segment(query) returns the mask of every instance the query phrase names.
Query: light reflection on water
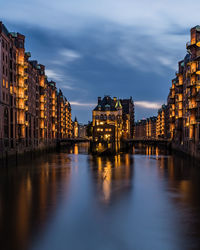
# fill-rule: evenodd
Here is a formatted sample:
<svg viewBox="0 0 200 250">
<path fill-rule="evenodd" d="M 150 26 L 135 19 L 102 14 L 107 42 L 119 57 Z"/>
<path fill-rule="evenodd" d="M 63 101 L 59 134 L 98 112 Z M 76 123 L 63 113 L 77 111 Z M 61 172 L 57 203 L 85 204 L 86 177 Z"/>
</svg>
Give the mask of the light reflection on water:
<svg viewBox="0 0 200 250">
<path fill-rule="evenodd" d="M 200 182 L 200 169 L 197 164 L 182 156 L 171 155 L 155 147 L 145 146 L 131 149 L 130 153 L 125 153 L 114 156 L 96 156 L 88 155 L 88 145 L 80 144 L 71 148 L 37 158 L 31 161 L 27 160 L 17 166 L 1 167 L 0 172 L 0 227 L 1 249 L 26 249 L 40 250 L 84 249 L 88 250 L 99 249 L 147 250 L 152 249 L 181 250 L 200 249 L 200 198 L 199 194 Z"/>
</svg>

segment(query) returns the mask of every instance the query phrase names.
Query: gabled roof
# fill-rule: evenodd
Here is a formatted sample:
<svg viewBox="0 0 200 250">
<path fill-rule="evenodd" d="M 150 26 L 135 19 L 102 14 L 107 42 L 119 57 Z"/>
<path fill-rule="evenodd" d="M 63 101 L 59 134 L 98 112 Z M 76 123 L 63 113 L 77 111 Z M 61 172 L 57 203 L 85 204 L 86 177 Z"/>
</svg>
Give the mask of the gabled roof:
<svg viewBox="0 0 200 250">
<path fill-rule="evenodd" d="M 104 111 L 108 110 L 111 111 L 115 111 L 117 110 L 116 103 L 117 102 L 113 100 L 110 96 L 107 95 L 105 96 L 104 97 L 94 109 L 94 111 L 98 111 L 99 110 Z M 117 105 L 122 105 L 120 104 L 122 103 L 118 104 Z"/>
</svg>

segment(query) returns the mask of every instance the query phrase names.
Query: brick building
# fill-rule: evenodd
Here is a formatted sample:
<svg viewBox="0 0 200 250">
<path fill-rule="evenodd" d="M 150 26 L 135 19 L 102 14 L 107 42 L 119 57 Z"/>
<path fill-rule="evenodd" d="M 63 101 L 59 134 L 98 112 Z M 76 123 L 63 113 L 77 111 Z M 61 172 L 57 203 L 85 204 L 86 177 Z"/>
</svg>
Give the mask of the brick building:
<svg viewBox="0 0 200 250">
<path fill-rule="evenodd" d="M 25 36 L 21 34 L 12 32 L 11 34 L 2 22 L 0 22 L 0 150 L 2 154 L 6 151 L 13 150 L 19 150 L 27 148 L 36 148 L 42 145 L 49 145 L 59 138 L 68 138 L 72 136 L 71 108 L 70 104 L 60 90 L 57 94 L 56 82 L 51 81 L 49 82 L 45 73 L 45 66 L 33 60 L 30 60 L 31 54 L 30 52 L 25 52 Z"/>
</svg>

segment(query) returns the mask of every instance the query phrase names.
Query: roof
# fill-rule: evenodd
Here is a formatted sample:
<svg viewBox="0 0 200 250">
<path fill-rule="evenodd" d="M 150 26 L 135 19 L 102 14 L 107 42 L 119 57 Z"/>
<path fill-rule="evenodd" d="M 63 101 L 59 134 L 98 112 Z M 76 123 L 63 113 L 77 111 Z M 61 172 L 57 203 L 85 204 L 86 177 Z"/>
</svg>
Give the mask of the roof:
<svg viewBox="0 0 200 250">
<path fill-rule="evenodd" d="M 107 95 L 105 96 L 104 97 L 94 109 L 94 111 L 99 111 L 97 110 L 105 111 L 109 110 L 110 111 L 117 111 L 121 104 L 119 100 L 117 101 L 113 101 L 115 100 L 111 98 L 111 97 Z"/>
</svg>

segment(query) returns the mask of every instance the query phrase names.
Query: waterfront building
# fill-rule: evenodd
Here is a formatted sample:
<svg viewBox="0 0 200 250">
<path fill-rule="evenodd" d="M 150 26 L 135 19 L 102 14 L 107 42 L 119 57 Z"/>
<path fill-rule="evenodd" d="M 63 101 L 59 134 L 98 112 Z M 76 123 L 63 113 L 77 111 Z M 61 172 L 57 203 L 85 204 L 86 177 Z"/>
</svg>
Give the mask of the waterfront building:
<svg viewBox="0 0 200 250">
<path fill-rule="evenodd" d="M 2 22 L 0 22 L 0 115 L 1 113 L 0 122 L 0 147 L 11 147 L 11 148 L 15 147 L 16 139 L 18 135 L 17 126 L 16 126 L 18 121 L 17 118 L 18 115 L 16 107 L 17 97 L 17 69 L 16 65 L 17 55 L 17 49 L 15 45 L 15 40 L 11 34 L 8 31 Z"/>
<path fill-rule="evenodd" d="M 49 145 L 55 142 L 56 139 L 72 137 L 71 105 L 64 96 L 61 91 L 57 92 L 56 83 L 48 80 L 45 74 L 45 66 L 39 63 L 35 60 L 30 60 L 31 53 L 25 51 L 25 36 L 19 33 L 10 33 L 2 22 L 0 22 L 0 151 L 3 157 L 4 152 L 10 153 L 12 151 L 14 152 L 35 149 Z"/>
<path fill-rule="evenodd" d="M 92 127 L 93 125 L 93 140 L 98 142 L 103 141 L 112 142 L 119 141 L 122 137 L 123 120 L 122 117 L 123 114 L 122 109 L 122 105 L 120 101 L 120 100 L 115 97 L 112 99 L 110 96 L 106 95 L 102 100 L 101 97 L 98 97 L 98 103 L 96 107 L 94 108 L 92 116 L 93 118 Z"/>
<path fill-rule="evenodd" d="M 167 134 L 168 120 L 168 110 L 167 105 L 162 105 L 161 109 L 158 110 L 158 114 L 156 122 L 156 137 L 159 138 L 167 138 Z"/>
<path fill-rule="evenodd" d="M 183 60 L 179 61 L 178 66 L 178 71 L 176 72 L 176 76 L 172 81 L 172 86 L 170 90 L 168 101 L 169 107 L 169 115 L 170 137 L 176 145 L 181 147 L 185 151 L 190 152 L 193 154 L 198 154 L 199 142 L 200 135 L 199 128 L 200 128 L 199 123 L 200 105 L 199 101 L 200 79 L 200 26 L 196 26 L 191 29 L 191 35 L 190 42 L 186 43 L 187 53 Z"/>
<path fill-rule="evenodd" d="M 87 129 L 88 125 L 82 124 L 79 123 L 78 129 L 79 131 L 79 137 L 82 138 L 88 138 L 87 131 Z"/>
<path fill-rule="evenodd" d="M 200 84 L 200 26 L 196 26 L 191 29 L 190 34 L 190 41 L 186 45 L 187 53 L 183 60 L 179 61 L 178 66 L 178 71 L 176 72 L 176 76 L 172 81 L 172 86 L 171 86 L 168 98 L 169 112 L 169 120 L 170 134 L 169 138 L 172 140 L 174 145 L 184 151 L 192 155 L 199 155 L 200 126 Z"/>
<path fill-rule="evenodd" d="M 133 138 L 134 124 L 134 103 L 132 97 L 128 98 L 130 99 L 120 99 L 120 102 L 122 106 L 122 118 L 123 122 L 122 129 L 122 135 L 123 139 L 129 139 Z"/>
<path fill-rule="evenodd" d="M 157 117 L 155 116 L 151 117 L 148 117 L 150 118 L 140 120 L 135 123 L 135 127 L 134 138 L 137 139 L 155 139 L 156 137 L 156 131 Z"/>
<path fill-rule="evenodd" d="M 156 125 L 157 117 L 155 116 L 151 117 L 146 119 L 146 137 L 149 138 L 156 138 Z"/>
<path fill-rule="evenodd" d="M 134 134 L 134 138 L 137 139 L 142 139 L 146 138 L 147 134 L 146 129 L 147 124 L 146 126 L 147 122 L 146 119 L 144 119 L 137 121 L 135 124 L 134 130 L 135 130 Z"/>
<path fill-rule="evenodd" d="M 73 123 L 73 137 L 75 138 L 79 137 L 79 126 L 76 116 L 75 119 Z"/>
</svg>

